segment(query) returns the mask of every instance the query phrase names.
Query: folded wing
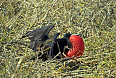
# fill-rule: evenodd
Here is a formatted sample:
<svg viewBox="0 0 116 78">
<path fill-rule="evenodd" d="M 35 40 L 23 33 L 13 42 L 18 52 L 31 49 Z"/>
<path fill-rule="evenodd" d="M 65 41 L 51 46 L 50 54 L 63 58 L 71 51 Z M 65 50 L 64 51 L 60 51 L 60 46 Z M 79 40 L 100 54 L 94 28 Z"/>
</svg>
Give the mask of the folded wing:
<svg viewBox="0 0 116 78">
<path fill-rule="evenodd" d="M 31 48 L 35 51 L 37 51 L 37 50 L 36 46 L 41 46 L 43 42 L 49 38 L 48 35 L 50 31 L 55 25 L 50 25 L 40 28 L 37 29 L 32 31 L 27 32 L 25 36 L 22 37 L 27 37 L 31 40 L 30 44 Z M 37 44 L 38 44 L 39 45 L 37 45 Z"/>
</svg>

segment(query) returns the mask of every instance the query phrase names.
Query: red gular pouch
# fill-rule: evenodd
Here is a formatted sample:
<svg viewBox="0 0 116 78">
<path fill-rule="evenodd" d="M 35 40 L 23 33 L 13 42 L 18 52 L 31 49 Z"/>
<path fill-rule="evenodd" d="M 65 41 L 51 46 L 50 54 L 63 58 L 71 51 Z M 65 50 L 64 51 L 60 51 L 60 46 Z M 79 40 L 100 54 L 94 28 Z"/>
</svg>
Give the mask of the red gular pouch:
<svg viewBox="0 0 116 78">
<path fill-rule="evenodd" d="M 72 47 L 69 51 L 64 53 L 66 56 L 67 57 L 72 57 L 71 60 L 73 57 L 80 58 L 80 55 L 81 57 L 84 51 L 84 43 L 83 39 L 79 36 L 75 35 L 71 35 L 69 39 L 71 43 Z M 74 60 L 76 60 L 75 58 Z M 64 57 L 65 57 L 65 56 L 64 55 Z"/>
</svg>

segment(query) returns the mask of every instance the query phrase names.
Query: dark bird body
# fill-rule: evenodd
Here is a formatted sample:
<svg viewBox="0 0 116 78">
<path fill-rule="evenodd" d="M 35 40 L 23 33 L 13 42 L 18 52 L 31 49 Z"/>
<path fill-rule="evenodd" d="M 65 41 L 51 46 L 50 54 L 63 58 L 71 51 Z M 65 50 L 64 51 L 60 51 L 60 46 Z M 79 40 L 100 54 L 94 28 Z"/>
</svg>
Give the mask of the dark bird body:
<svg viewBox="0 0 116 78">
<path fill-rule="evenodd" d="M 73 50 L 74 49 L 73 46 L 72 41 L 71 43 L 69 39 L 71 36 L 72 35 L 68 33 L 64 35 L 64 38 L 58 39 L 56 38 L 61 34 L 59 33 L 58 33 L 49 38 L 48 35 L 50 31 L 54 26 L 55 25 L 49 25 L 44 27 L 36 29 L 32 31 L 27 32 L 25 36 L 22 36 L 22 38 L 27 37 L 31 40 L 30 45 L 33 50 L 33 51 L 37 52 L 40 48 L 42 49 L 43 53 L 41 53 L 42 56 L 39 58 L 43 58 L 43 60 L 51 59 L 55 57 L 60 51 L 62 53 L 55 58 L 61 58 L 61 55 L 64 51 L 68 57 L 72 57 L 72 54 L 71 56 L 67 54 L 69 52 L 67 51 L 69 51 L 71 55 L 73 52 L 72 53 L 70 49 L 70 52 L 69 49 L 65 49 L 64 47 L 68 45 L 71 49 L 71 46 Z M 79 47 L 82 47 L 82 51 L 84 51 L 84 44 L 83 40 L 81 40 L 82 44 L 83 45 Z M 38 56 L 40 56 L 40 54 L 38 55 L 36 55 L 31 59 L 34 59 Z M 81 55 L 84 53 L 79 54 Z M 80 36 L 79 38 L 81 39 Z M 78 41 L 77 42 L 78 44 Z"/>
</svg>

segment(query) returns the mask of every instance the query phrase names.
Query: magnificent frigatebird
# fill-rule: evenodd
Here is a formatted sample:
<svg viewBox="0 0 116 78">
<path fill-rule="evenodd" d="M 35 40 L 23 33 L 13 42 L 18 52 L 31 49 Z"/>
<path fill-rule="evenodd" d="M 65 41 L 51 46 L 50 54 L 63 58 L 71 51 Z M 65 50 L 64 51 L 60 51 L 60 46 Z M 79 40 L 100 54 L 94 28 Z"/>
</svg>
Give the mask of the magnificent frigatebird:
<svg viewBox="0 0 116 78">
<path fill-rule="evenodd" d="M 36 55 L 32 58 L 30 59 L 35 59 L 35 57 L 42 55 L 40 58 L 43 58 L 43 60 L 51 59 L 56 58 L 66 57 L 70 57 L 77 56 L 79 59 L 80 55 L 81 57 L 84 51 L 84 43 L 82 38 L 78 35 L 72 35 L 69 33 L 65 34 L 63 38 L 59 39 L 56 38 L 61 34 L 59 33 L 58 33 L 49 38 L 48 35 L 50 31 L 54 26 L 55 28 L 55 25 L 49 25 L 47 26 L 33 30 L 34 31 L 30 31 L 25 34 L 25 36 L 22 36 L 22 38 L 27 37 L 31 40 L 30 45 L 33 50 L 34 51 L 36 52 L 40 50 L 40 49 L 44 52 L 40 53 L 42 54 Z M 67 44 L 69 48 L 70 48 L 72 49 L 68 49 L 64 47 L 67 46 Z M 59 51 L 61 54 L 58 55 Z"/>
</svg>

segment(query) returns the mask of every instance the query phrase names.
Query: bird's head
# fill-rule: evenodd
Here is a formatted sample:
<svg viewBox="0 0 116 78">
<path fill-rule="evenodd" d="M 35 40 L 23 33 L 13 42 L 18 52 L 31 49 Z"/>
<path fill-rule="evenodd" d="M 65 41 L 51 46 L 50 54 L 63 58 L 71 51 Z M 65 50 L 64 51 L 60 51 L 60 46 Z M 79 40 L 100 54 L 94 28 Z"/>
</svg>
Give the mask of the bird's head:
<svg viewBox="0 0 116 78">
<path fill-rule="evenodd" d="M 83 39 L 78 35 L 82 35 L 80 34 L 74 34 L 69 37 L 69 41 L 72 47 L 68 52 L 65 52 L 65 54 L 67 57 L 71 57 L 75 56 L 79 57 L 82 56 L 82 55 L 84 51 L 84 43 Z"/>
</svg>

